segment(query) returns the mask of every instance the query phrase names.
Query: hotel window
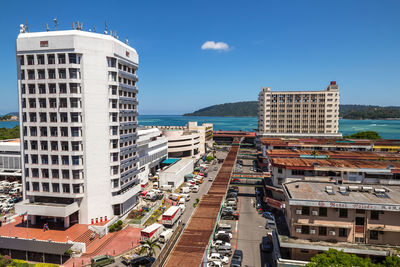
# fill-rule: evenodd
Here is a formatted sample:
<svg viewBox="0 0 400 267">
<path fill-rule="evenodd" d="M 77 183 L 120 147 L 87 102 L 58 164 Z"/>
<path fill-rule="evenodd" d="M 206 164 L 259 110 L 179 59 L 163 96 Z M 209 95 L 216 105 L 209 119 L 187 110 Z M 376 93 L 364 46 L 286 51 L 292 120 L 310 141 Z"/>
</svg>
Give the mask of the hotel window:
<svg viewBox="0 0 400 267">
<path fill-rule="evenodd" d="M 48 54 L 47 57 L 48 64 L 55 64 L 55 55 L 53 54 Z"/>
<path fill-rule="evenodd" d="M 54 84 L 48 84 L 49 92 L 49 94 L 55 94 L 56 92 L 56 85 Z"/>
<path fill-rule="evenodd" d="M 52 165 L 58 165 L 59 163 L 58 156 L 56 155 L 52 155 L 51 157 L 52 161 Z"/>
<path fill-rule="evenodd" d="M 310 208 L 307 206 L 302 206 L 302 215 L 310 215 Z"/>
<path fill-rule="evenodd" d="M 37 69 L 38 75 L 38 79 L 45 79 L 45 70 L 43 69 L 39 69 L 38 71 Z"/>
<path fill-rule="evenodd" d="M 62 156 L 62 165 L 69 165 L 69 156 Z M 69 175 L 68 177 L 64 177 L 64 169 L 63 172 L 63 178 L 69 178 Z"/>
<path fill-rule="evenodd" d="M 59 54 L 57 55 L 58 59 L 58 64 L 65 64 L 66 62 L 65 54 Z"/>
<path fill-rule="evenodd" d="M 347 218 L 348 216 L 348 210 L 346 209 L 339 209 L 339 217 L 342 218 Z"/>
<path fill-rule="evenodd" d="M 56 74 L 55 69 L 48 69 L 48 78 L 51 79 L 56 79 Z"/>
<path fill-rule="evenodd" d="M 60 113 L 60 121 L 63 122 L 68 122 L 68 117 L 67 113 Z"/>
<path fill-rule="evenodd" d="M 70 178 L 69 175 L 69 171 L 67 170 L 62 170 L 62 178 L 65 179 L 69 179 Z"/>
<path fill-rule="evenodd" d="M 80 157 L 78 156 L 72 156 L 72 165 L 79 165 L 80 163 Z"/>
<path fill-rule="evenodd" d="M 28 55 L 27 57 L 28 65 L 34 65 L 35 64 L 34 61 L 34 56 L 32 55 Z"/>
<path fill-rule="evenodd" d="M 68 137 L 68 127 L 61 127 L 60 130 L 62 138 L 63 137 Z"/>
<path fill-rule="evenodd" d="M 62 184 L 63 189 L 63 193 L 70 193 L 70 185 L 68 184 Z"/>
<path fill-rule="evenodd" d="M 39 177 L 39 173 L 38 169 L 34 168 L 36 169 L 32 169 L 32 177 L 34 178 L 38 178 Z"/>
<path fill-rule="evenodd" d="M 79 64 L 78 59 L 78 58 L 77 54 L 73 53 L 69 53 L 68 55 L 69 59 L 69 63 L 72 64 Z"/>
<path fill-rule="evenodd" d="M 339 228 L 339 237 L 347 237 L 347 229 L 345 228 Z"/>
<path fill-rule="evenodd" d="M 38 86 L 39 90 L 39 94 L 46 94 L 46 88 L 45 84 L 39 84 Z"/>
<path fill-rule="evenodd" d="M 327 208 L 323 207 L 320 207 L 319 210 L 319 216 L 326 217 L 327 215 Z"/>
<path fill-rule="evenodd" d="M 379 220 L 379 211 L 371 210 L 371 212 L 370 219 L 373 220 Z"/>
<path fill-rule="evenodd" d="M 49 183 L 42 183 L 42 188 L 43 192 L 49 192 Z"/>
<path fill-rule="evenodd" d="M 72 79 L 80 79 L 80 70 L 75 68 L 70 68 L 69 71 L 69 78 Z"/>
<path fill-rule="evenodd" d="M 301 233 L 304 234 L 309 234 L 310 232 L 310 227 L 308 226 L 303 226 L 305 225 L 301 226 Z"/>
<path fill-rule="evenodd" d="M 73 170 L 72 173 L 72 178 L 75 179 L 80 179 L 80 171 L 78 170 Z"/>
<path fill-rule="evenodd" d="M 378 240 L 378 238 L 379 232 L 374 230 L 370 230 L 370 239 L 373 240 Z"/>
<path fill-rule="evenodd" d="M 59 74 L 59 79 L 66 79 L 66 69 L 60 69 L 58 70 Z"/>
<path fill-rule="evenodd" d="M 32 183 L 33 191 L 39 191 L 39 183 L 38 182 L 34 182 Z"/>
<path fill-rule="evenodd" d="M 79 84 L 75 83 L 70 83 L 70 92 L 71 94 L 76 93 L 80 93 L 80 88 Z"/>
<path fill-rule="evenodd" d="M 326 236 L 327 234 L 327 228 L 325 227 L 319 227 L 319 235 L 322 236 Z"/>
<path fill-rule="evenodd" d="M 39 107 L 42 108 L 46 108 L 46 99 L 44 98 L 40 98 L 39 101 Z"/>
<path fill-rule="evenodd" d="M 59 184 L 55 183 L 52 183 L 52 191 L 57 193 L 60 192 Z"/>
<path fill-rule="evenodd" d="M 65 83 L 60 83 L 59 86 L 59 93 L 62 94 L 67 94 L 67 87 Z"/>
</svg>

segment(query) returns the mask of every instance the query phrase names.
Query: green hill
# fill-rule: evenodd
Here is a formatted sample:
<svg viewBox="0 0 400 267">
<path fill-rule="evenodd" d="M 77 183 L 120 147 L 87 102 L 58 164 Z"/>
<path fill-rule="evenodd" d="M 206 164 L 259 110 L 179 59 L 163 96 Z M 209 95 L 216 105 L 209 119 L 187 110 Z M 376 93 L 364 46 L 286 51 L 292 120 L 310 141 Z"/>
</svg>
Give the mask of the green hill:
<svg viewBox="0 0 400 267">
<path fill-rule="evenodd" d="M 258 101 L 246 101 L 244 102 L 228 103 L 216 105 L 200 109 L 192 113 L 187 113 L 183 116 L 203 116 L 226 117 L 256 117 L 258 110 Z M 400 107 L 394 106 L 383 107 L 379 106 L 363 105 L 340 105 L 339 110 L 339 116 L 345 119 L 389 119 L 400 118 Z"/>
<path fill-rule="evenodd" d="M 184 114 L 184 116 L 204 116 L 227 117 L 252 117 L 257 116 L 258 108 L 258 101 L 244 101 L 246 102 L 227 103 L 223 104 L 215 105 L 201 109 L 191 113 Z"/>
</svg>

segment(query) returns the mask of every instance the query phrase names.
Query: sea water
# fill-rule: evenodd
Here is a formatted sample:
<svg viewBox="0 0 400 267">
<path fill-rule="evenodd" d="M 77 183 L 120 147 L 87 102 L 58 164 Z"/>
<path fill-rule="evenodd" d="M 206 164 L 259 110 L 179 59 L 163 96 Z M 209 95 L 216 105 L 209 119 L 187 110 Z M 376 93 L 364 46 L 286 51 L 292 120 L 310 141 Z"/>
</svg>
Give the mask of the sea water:
<svg viewBox="0 0 400 267">
<path fill-rule="evenodd" d="M 141 115 L 138 117 L 139 125 L 147 126 L 149 125 L 168 126 L 168 125 L 175 126 L 184 126 L 190 121 L 196 121 L 200 124 L 205 122 L 214 124 L 214 130 L 241 131 L 252 131 L 257 128 L 257 117 L 202 117 L 192 116 L 170 115 Z M 375 131 L 379 133 L 383 139 L 400 139 L 400 120 L 355 120 L 339 119 L 339 130 L 344 136 L 362 131 Z M 4 122 L 0 122 L 0 128 L 2 127 L 11 128 L 19 124 L 18 122 L 12 121 L 8 121 Z"/>
</svg>

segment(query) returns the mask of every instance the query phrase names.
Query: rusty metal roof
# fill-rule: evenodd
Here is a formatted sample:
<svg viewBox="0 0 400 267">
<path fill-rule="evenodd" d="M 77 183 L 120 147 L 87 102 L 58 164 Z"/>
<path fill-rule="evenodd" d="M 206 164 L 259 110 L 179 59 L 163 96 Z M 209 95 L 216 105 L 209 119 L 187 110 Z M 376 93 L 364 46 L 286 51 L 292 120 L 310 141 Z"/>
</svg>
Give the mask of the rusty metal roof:
<svg viewBox="0 0 400 267">
<path fill-rule="evenodd" d="M 228 187 L 231 175 L 233 171 L 237 154 L 238 154 L 239 146 L 232 146 L 223 164 L 207 194 L 203 195 L 196 210 L 192 216 L 164 266 L 170 267 L 181 266 L 199 266 L 203 259 L 204 254 L 214 229 L 222 202 Z M 238 138 L 235 138 L 234 142 L 239 142 Z"/>
</svg>

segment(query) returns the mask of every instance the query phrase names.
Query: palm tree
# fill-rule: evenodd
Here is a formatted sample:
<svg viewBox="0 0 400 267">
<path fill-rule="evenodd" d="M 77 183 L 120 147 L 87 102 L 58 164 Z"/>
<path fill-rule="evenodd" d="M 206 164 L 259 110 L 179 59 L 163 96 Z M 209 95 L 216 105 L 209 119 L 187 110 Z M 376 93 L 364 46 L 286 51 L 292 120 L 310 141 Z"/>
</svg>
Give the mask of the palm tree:
<svg viewBox="0 0 400 267">
<path fill-rule="evenodd" d="M 155 253 L 155 248 L 161 249 L 160 245 L 157 244 L 156 241 L 151 241 L 153 240 L 148 239 L 142 246 L 139 252 L 139 254 L 147 253 L 147 255 L 148 257 L 152 257 Z"/>
<path fill-rule="evenodd" d="M 311 154 L 311 155 L 315 157 L 318 156 L 318 152 L 315 150 L 313 150 Z"/>
</svg>

